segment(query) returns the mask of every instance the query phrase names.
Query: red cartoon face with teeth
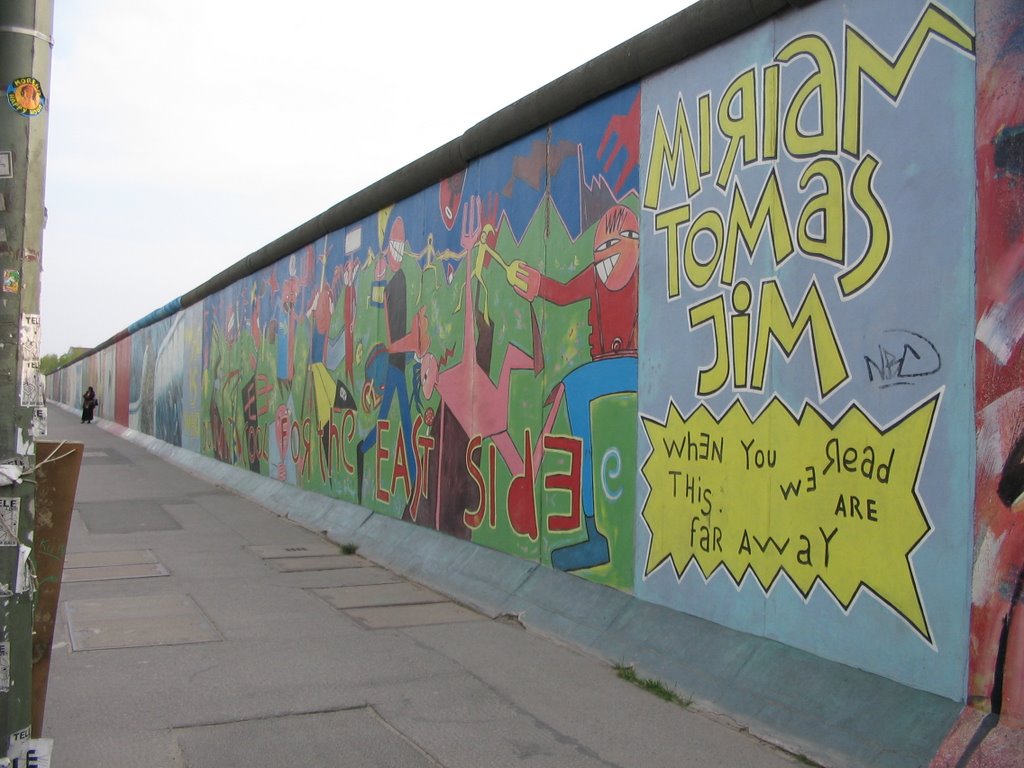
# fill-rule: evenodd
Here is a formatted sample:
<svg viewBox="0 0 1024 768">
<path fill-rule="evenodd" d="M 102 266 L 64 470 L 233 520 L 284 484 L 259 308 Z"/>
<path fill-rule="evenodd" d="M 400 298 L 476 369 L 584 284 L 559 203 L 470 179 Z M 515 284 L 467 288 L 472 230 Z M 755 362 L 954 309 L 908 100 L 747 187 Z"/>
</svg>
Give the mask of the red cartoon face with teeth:
<svg viewBox="0 0 1024 768">
<path fill-rule="evenodd" d="M 615 205 L 600 219 L 595 233 L 594 256 L 595 267 L 598 277 L 610 290 L 617 291 L 626 286 L 633 277 L 637 267 L 639 256 L 639 243 L 638 222 L 636 214 L 625 206 Z"/>
</svg>

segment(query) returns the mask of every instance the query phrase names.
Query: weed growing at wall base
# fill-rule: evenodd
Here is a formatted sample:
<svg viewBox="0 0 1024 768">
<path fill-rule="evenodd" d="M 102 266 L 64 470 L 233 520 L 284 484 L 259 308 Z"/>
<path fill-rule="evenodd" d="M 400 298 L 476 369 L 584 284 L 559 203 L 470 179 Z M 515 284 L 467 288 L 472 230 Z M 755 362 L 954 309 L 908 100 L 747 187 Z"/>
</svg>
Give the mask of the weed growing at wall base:
<svg viewBox="0 0 1024 768">
<path fill-rule="evenodd" d="M 796 761 L 801 765 L 811 766 L 815 766 L 821 768 L 821 764 L 809 758 L 805 755 L 801 754 L 797 754 L 795 757 Z"/>
<path fill-rule="evenodd" d="M 631 665 L 620 664 L 615 665 L 616 672 L 619 677 L 653 694 L 666 701 L 675 703 L 687 709 L 692 704 L 692 700 L 682 698 L 659 681 L 649 678 L 642 678 L 637 675 L 635 668 Z"/>
</svg>

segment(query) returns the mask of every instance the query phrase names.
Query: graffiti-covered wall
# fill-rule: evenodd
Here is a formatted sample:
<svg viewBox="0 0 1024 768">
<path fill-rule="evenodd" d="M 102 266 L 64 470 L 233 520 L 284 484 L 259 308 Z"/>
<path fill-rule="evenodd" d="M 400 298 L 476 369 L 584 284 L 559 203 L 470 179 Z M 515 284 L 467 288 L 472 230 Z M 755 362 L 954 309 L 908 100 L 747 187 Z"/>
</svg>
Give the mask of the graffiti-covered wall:
<svg viewBox="0 0 1024 768">
<path fill-rule="evenodd" d="M 1010 0 L 909 2 L 823 0 L 785 13 L 610 93 L 478 157 L 453 175 L 318 237 L 51 377 L 51 396 L 76 404 L 85 383 L 97 383 L 104 417 L 223 462 L 564 571 L 748 633 L 766 637 L 951 698 L 989 700 L 1022 687 L 1024 646 L 1006 626 L 1020 592 L 1021 543 L 1012 530 L 1020 496 L 1021 354 L 1021 8 Z"/>
<path fill-rule="evenodd" d="M 973 335 L 967 322 L 972 307 L 974 45 L 970 2 L 939 6 L 910 3 L 858 3 L 855 19 L 838 3 L 823 3 L 770 23 L 655 76 L 644 84 L 642 277 L 641 348 L 662 351 L 641 361 L 640 405 L 648 450 L 642 473 L 649 490 L 638 520 L 638 595 L 951 696 L 961 695 L 966 667 L 972 470 L 971 396 Z"/>
<path fill-rule="evenodd" d="M 204 301 L 202 451 L 222 460 L 529 559 L 539 559 L 624 589 L 632 588 L 639 235 L 637 196 L 639 175 L 636 152 L 615 152 L 622 143 L 635 147 L 640 128 L 640 88 L 635 86 L 605 98 L 543 132 L 524 137 L 435 186 L 321 240 Z"/>
<path fill-rule="evenodd" d="M 1024 507 L 1024 255 L 1024 19 L 1019 2 L 996 0 L 978 4 L 978 92 L 976 138 L 976 159 L 978 174 L 978 214 L 976 324 L 977 471 L 971 650 L 970 698 L 1024 727 L 1024 632 L 1021 603 L 1024 592 L 1024 528 L 1020 522 Z"/>
</svg>

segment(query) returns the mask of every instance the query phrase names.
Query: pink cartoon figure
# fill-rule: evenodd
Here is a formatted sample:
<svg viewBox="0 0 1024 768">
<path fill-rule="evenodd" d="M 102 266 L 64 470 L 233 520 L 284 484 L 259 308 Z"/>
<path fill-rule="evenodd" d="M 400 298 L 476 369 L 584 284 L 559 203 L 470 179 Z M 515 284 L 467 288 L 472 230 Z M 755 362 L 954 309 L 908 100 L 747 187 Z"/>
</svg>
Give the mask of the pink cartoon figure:
<svg viewBox="0 0 1024 768">
<path fill-rule="evenodd" d="M 462 244 L 468 255 L 477 246 L 477 264 L 468 265 L 462 300 L 464 306 L 463 359 L 447 368 L 442 368 L 453 350 L 446 351 L 441 360 L 428 351 L 429 339 L 424 333 L 418 387 L 427 400 L 437 391 L 451 414 L 468 435 L 490 438 L 513 474 L 522 474 L 525 462 L 508 432 L 510 388 L 512 373 L 518 370 L 540 371 L 538 359 L 514 345 L 508 345 L 496 383 L 477 360 L 477 341 L 475 327 L 477 314 L 473 294 L 474 276 L 482 284 L 484 253 L 499 257 L 488 244 L 481 201 L 475 195 L 463 208 Z"/>
</svg>

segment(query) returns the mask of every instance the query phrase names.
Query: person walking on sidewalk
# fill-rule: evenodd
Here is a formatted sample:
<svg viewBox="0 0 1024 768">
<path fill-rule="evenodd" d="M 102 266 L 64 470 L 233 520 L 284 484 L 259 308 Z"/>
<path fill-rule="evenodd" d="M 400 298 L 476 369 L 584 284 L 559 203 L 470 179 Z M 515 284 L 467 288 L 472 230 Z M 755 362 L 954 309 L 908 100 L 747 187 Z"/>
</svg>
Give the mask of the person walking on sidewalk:
<svg viewBox="0 0 1024 768">
<path fill-rule="evenodd" d="M 92 423 L 94 409 L 100 404 L 91 385 L 89 386 L 83 396 L 82 423 Z"/>
</svg>

